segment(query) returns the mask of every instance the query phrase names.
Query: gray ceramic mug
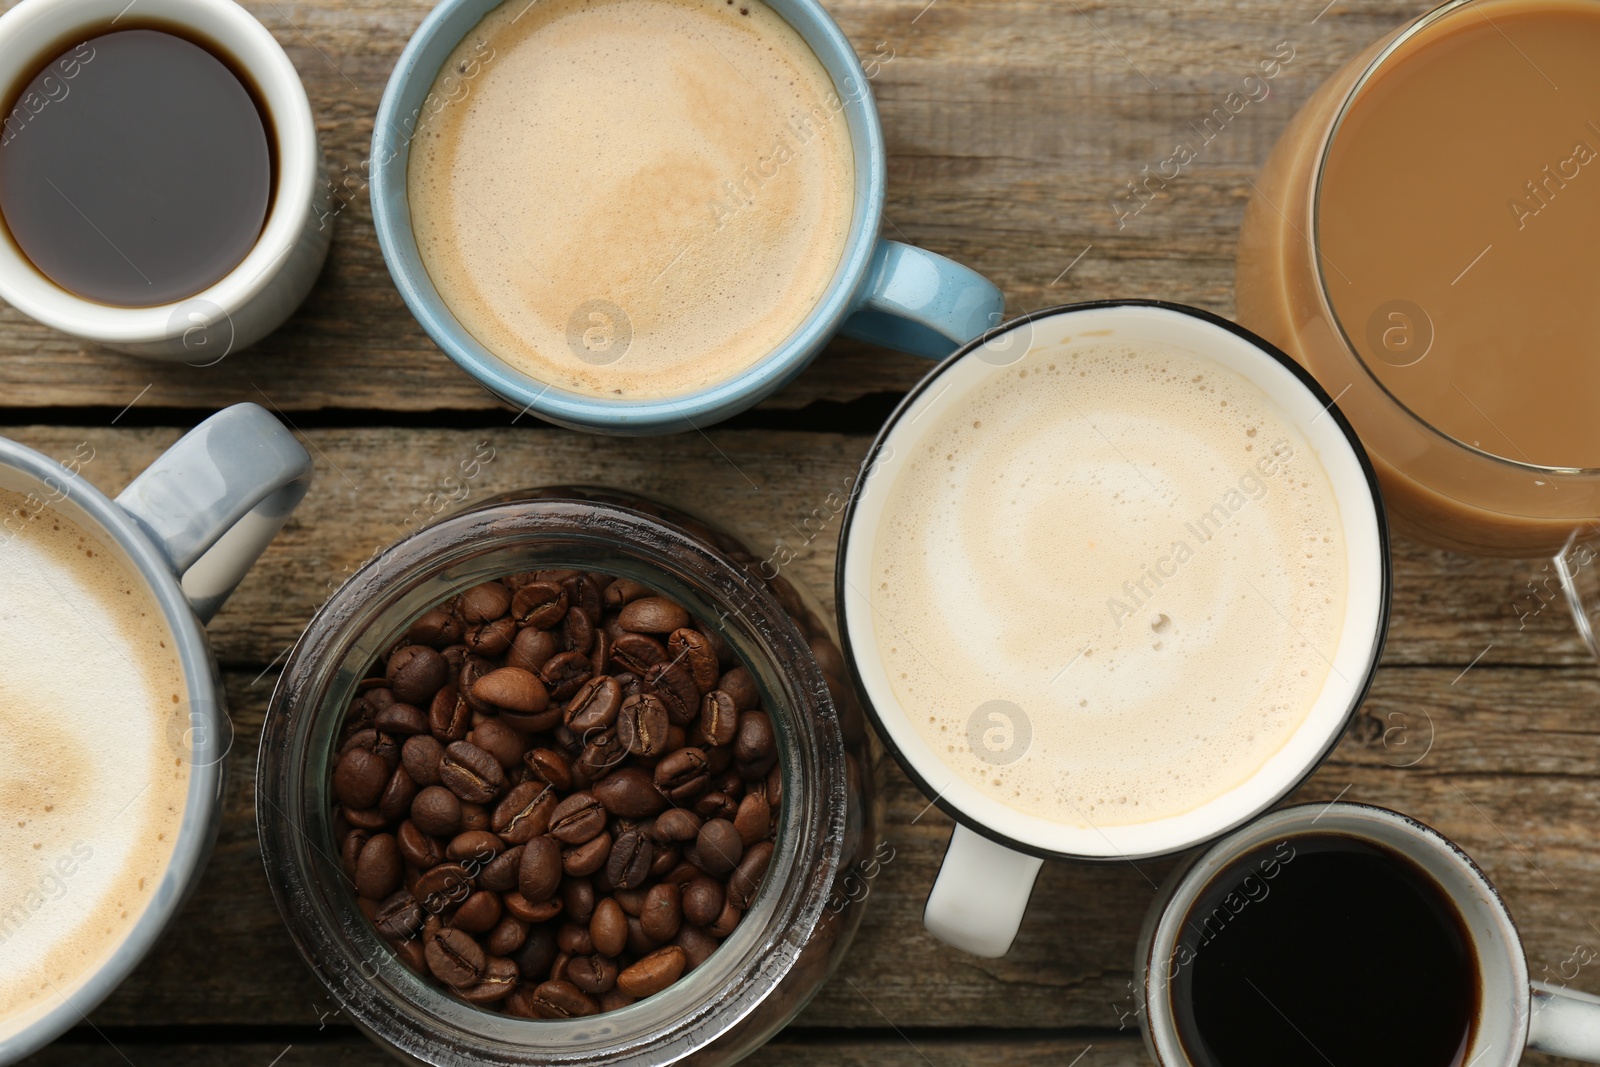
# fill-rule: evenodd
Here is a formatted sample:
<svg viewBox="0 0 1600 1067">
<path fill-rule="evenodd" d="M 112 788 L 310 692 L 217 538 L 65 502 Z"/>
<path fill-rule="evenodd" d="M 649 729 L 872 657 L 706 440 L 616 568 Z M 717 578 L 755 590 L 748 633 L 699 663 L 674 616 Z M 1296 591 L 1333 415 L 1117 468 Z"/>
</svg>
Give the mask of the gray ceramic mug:
<svg viewBox="0 0 1600 1067">
<path fill-rule="evenodd" d="M 0 488 L 29 495 L 87 530 L 106 548 L 119 553 L 128 571 L 141 577 L 177 641 L 189 710 L 188 731 L 178 740 L 192 766 L 183 817 L 171 859 L 145 911 L 130 920 L 122 942 L 87 978 L 66 991 L 52 1007 L 33 1012 L 16 1027 L 0 1025 L 0 1064 L 16 1062 L 85 1018 L 146 955 L 199 879 L 216 834 L 227 754 L 232 738 L 220 677 L 203 628 L 305 496 L 313 468 L 308 453 L 275 418 L 256 404 L 239 404 L 215 414 L 175 443 L 113 501 L 67 466 L 15 442 L 0 437 Z"/>
</svg>

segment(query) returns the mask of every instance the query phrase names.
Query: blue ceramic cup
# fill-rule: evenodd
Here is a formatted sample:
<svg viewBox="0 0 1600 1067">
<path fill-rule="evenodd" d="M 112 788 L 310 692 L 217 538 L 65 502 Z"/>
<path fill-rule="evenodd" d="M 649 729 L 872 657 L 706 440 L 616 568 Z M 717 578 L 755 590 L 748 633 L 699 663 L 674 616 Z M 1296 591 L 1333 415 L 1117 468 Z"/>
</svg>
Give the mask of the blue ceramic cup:
<svg viewBox="0 0 1600 1067">
<path fill-rule="evenodd" d="M 370 172 L 373 216 L 382 253 L 402 297 L 428 334 L 452 359 L 498 397 L 517 408 L 568 428 L 615 434 L 664 433 L 703 427 L 754 405 L 795 378 L 837 332 L 929 358 L 942 358 L 1001 322 L 1004 298 L 996 287 L 974 271 L 935 254 L 879 236 L 885 195 L 885 151 L 880 123 L 864 71 L 847 38 L 817 0 L 767 0 L 771 8 L 799 32 L 830 75 L 854 148 L 856 195 L 849 235 L 829 287 L 806 320 L 780 345 L 744 371 L 699 392 L 665 398 L 599 398 L 559 389 L 532 377 L 495 356 L 463 327 L 441 298 L 422 263 L 412 231 L 407 186 L 408 149 L 418 121 L 448 103 L 431 89 L 450 52 L 502 0 L 441 0 L 410 40 L 389 80 L 375 123 Z"/>
</svg>

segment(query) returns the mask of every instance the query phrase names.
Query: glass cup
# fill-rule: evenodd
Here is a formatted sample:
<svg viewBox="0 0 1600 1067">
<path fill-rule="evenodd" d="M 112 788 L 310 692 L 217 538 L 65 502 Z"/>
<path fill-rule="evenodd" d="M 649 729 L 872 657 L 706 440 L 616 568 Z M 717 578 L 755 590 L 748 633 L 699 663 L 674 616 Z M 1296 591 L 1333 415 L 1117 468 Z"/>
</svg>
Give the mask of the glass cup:
<svg viewBox="0 0 1600 1067">
<path fill-rule="evenodd" d="M 697 1064 L 729 1064 L 767 1040 L 806 1004 L 844 954 L 863 913 L 851 890 L 853 865 L 877 844 L 876 761 L 859 706 L 850 698 L 842 660 L 821 616 L 786 579 L 765 567 L 732 538 L 668 508 L 610 491 L 564 487 L 515 492 L 483 502 L 391 545 L 350 578 L 312 620 L 287 662 L 266 716 L 257 780 L 258 827 L 264 862 L 278 906 L 301 953 L 351 1020 L 406 1062 L 435 1065 L 668 1064 L 693 1055 Z M 331 762 L 350 700 L 372 666 L 422 613 L 461 588 L 516 572 L 569 566 L 637 579 L 676 600 L 725 639 L 754 676 L 778 734 L 783 797 L 775 851 L 765 882 L 740 924 L 707 961 L 663 992 L 611 1013 L 570 1020 L 527 1020 L 473 1006 L 446 994 L 407 969 L 364 917 L 338 858 L 330 783 Z"/>
<path fill-rule="evenodd" d="M 1482 27 L 1492 17 L 1526 6 L 1517 0 L 1493 0 L 1488 4 L 1452 0 L 1370 44 L 1320 87 L 1288 125 L 1254 184 L 1240 237 L 1235 288 L 1238 321 L 1287 352 L 1316 376 L 1354 425 L 1376 468 L 1395 528 L 1433 546 L 1476 555 L 1523 558 L 1549 556 L 1586 643 L 1600 657 L 1581 582 L 1594 583 L 1595 549 L 1584 541 L 1600 531 L 1600 469 L 1549 466 L 1499 454 L 1451 435 L 1418 415 L 1384 383 L 1448 341 L 1424 308 L 1399 298 L 1377 308 L 1372 322 L 1342 322 L 1329 290 L 1344 283 L 1323 253 L 1319 219 L 1324 177 L 1349 112 L 1381 78 L 1445 35 Z M 1485 131 L 1483 149 L 1494 149 L 1492 128 Z M 1505 218 L 1502 200 L 1491 206 Z"/>
</svg>

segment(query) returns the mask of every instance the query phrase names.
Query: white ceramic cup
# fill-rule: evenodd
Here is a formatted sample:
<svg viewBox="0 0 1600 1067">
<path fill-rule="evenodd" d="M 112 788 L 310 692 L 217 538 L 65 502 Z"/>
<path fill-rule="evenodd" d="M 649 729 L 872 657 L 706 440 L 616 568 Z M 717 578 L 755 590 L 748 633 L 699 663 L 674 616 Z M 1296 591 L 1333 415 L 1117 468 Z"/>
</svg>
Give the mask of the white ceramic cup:
<svg viewBox="0 0 1600 1067">
<path fill-rule="evenodd" d="M 1139 992 L 1139 1016 L 1148 1051 L 1159 1067 L 1188 1067 L 1192 1062 L 1181 1047 L 1175 1023 L 1172 976 L 1187 962 L 1179 942 L 1191 909 L 1229 865 L 1246 853 L 1309 834 L 1340 834 L 1388 848 L 1418 865 L 1455 908 L 1468 935 L 1479 978 L 1478 1009 L 1470 1044 L 1458 1061 L 1471 1067 L 1515 1067 L 1525 1050 L 1536 1050 L 1589 1062 L 1600 1062 L 1600 997 L 1531 982 L 1521 938 L 1503 899 L 1469 856 L 1436 831 L 1408 817 L 1383 808 L 1347 803 L 1301 805 L 1276 811 L 1201 851 L 1171 873 L 1145 919 L 1135 963 Z"/>
<path fill-rule="evenodd" d="M 1354 433 L 1322 388 L 1281 352 L 1234 324 L 1201 310 L 1152 301 L 1106 301 L 1043 310 L 1007 324 L 963 348 L 924 379 L 897 409 L 869 451 L 841 532 L 836 591 L 844 650 L 876 729 L 911 778 L 957 823 L 924 913 L 925 926 L 938 938 L 978 956 L 1002 957 L 1014 940 L 1043 858 L 1116 862 L 1181 852 L 1220 835 L 1273 807 L 1306 778 L 1338 741 L 1371 682 L 1386 632 L 1391 582 L 1386 528 L 1376 480 Z M 1302 433 L 1329 479 L 1343 524 L 1348 579 L 1345 617 L 1325 687 L 1289 741 L 1248 779 L 1191 811 L 1148 822 L 1085 828 L 1049 820 L 995 800 L 953 772 L 911 722 L 918 709 L 902 707 L 887 674 L 874 623 L 872 557 L 888 491 L 902 465 L 918 452 L 938 420 L 923 414 L 959 410 L 969 393 L 1036 347 L 1053 347 L 1083 335 L 1179 350 L 1204 358 L 1257 384 Z"/>
<path fill-rule="evenodd" d="M 269 116 L 276 173 L 266 224 L 254 247 L 232 271 L 210 287 L 184 300 L 145 308 L 116 307 L 91 301 L 64 290 L 33 266 L 4 228 L 0 226 L 0 298 L 46 326 L 138 356 L 206 366 L 259 340 L 287 319 L 308 294 L 326 256 L 333 228 L 318 138 L 309 102 L 296 70 L 269 31 L 242 7 L 227 0 L 25 0 L 0 17 L 0 106 L 13 102 L 42 61 L 86 39 L 116 29 L 120 17 L 139 27 L 169 23 L 225 55 L 249 78 Z M 17 100 L 13 106 L 26 112 L 66 103 L 71 85 L 60 103 Z"/>
</svg>

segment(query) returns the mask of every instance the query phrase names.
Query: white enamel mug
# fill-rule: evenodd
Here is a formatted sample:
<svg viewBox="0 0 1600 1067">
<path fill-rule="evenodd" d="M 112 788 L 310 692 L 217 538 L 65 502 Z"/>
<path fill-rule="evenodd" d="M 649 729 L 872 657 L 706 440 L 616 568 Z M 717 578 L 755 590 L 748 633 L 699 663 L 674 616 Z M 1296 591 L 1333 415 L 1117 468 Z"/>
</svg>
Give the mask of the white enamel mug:
<svg viewBox="0 0 1600 1067">
<path fill-rule="evenodd" d="M 1521 937 L 1503 899 L 1470 857 L 1436 831 L 1404 815 L 1378 807 L 1348 803 L 1302 805 L 1278 810 L 1194 855 L 1170 874 L 1145 920 L 1135 961 L 1140 1023 L 1148 1050 L 1158 1067 L 1192 1067 L 1177 1033 L 1172 978 L 1187 961 L 1181 937 L 1196 901 L 1205 898 L 1215 879 L 1243 855 L 1311 834 L 1340 834 L 1394 851 L 1414 862 L 1453 906 L 1468 937 L 1479 978 L 1478 1011 L 1468 1043 L 1457 1061 L 1470 1067 L 1515 1067 L 1527 1049 L 1589 1062 L 1600 1062 L 1600 997 L 1531 981 Z"/>
<path fill-rule="evenodd" d="M 140 0 L 135 8 L 125 0 L 23 0 L 0 18 L 0 105 L 14 107 L 0 122 L 60 103 L 15 98 L 37 71 L 38 62 L 94 36 L 112 31 L 125 12 L 142 25 L 170 23 L 229 58 L 251 82 L 259 105 L 266 109 L 276 174 L 266 222 L 253 248 L 236 267 L 216 283 L 187 299 L 146 308 L 105 305 L 67 292 L 38 270 L 0 225 L 0 297 L 34 320 L 63 332 L 142 357 L 206 366 L 261 339 L 288 318 L 309 292 L 327 255 L 332 229 L 318 137 L 310 105 L 296 70 L 269 30 L 233 0 Z"/>
</svg>

